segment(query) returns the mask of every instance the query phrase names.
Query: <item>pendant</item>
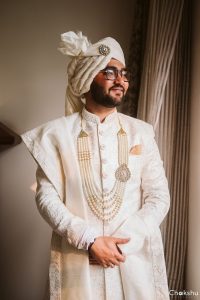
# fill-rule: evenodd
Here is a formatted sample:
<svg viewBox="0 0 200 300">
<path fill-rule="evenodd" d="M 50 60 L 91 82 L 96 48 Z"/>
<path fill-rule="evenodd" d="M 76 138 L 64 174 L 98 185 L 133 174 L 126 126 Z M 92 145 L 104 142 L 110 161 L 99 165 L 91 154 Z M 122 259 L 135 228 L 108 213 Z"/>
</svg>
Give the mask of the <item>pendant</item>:
<svg viewBox="0 0 200 300">
<path fill-rule="evenodd" d="M 126 164 L 121 164 L 117 169 L 115 173 L 115 177 L 118 181 L 122 182 L 126 182 L 130 179 L 131 175 L 131 173 L 129 169 Z"/>
</svg>

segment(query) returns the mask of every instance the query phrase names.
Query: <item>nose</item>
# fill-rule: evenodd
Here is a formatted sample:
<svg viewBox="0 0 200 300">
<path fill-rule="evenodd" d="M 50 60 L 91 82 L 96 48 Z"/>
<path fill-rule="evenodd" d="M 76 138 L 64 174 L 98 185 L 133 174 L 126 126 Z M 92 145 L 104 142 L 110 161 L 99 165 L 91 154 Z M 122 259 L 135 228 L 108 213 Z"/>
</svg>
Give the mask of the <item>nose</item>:
<svg viewBox="0 0 200 300">
<path fill-rule="evenodd" d="M 118 84 L 121 85 L 124 89 L 125 94 L 129 86 L 129 82 L 125 82 L 122 78 L 122 77 L 119 73 L 118 71 L 118 74 L 115 80 L 114 81 L 115 84 Z"/>
<path fill-rule="evenodd" d="M 119 71 L 115 80 L 115 82 L 120 84 L 123 85 L 124 85 L 124 79 L 123 81 L 121 74 L 120 76 Z"/>
</svg>

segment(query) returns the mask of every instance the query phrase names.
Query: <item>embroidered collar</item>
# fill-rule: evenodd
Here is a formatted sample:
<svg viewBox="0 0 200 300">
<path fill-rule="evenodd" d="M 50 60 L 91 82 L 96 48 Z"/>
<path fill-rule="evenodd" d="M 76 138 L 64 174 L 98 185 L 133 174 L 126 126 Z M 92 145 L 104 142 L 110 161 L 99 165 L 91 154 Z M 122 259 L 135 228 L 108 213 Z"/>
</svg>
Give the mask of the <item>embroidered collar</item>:
<svg viewBox="0 0 200 300">
<path fill-rule="evenodd" d="M 117 109 L 115 109 L 115 111 L 109 114 L 105 119 L 103 123 L 100 122 L 100 118 L 96 115 L 86 110 L 85 106 L 82 111 L 82 117 L 87 121 L 92 122 L 96 124 L 103 124 L 107 123 L 105 124 L 111 123 L 116 120 L 118 120 L 117 111 Z"/>
</svg>

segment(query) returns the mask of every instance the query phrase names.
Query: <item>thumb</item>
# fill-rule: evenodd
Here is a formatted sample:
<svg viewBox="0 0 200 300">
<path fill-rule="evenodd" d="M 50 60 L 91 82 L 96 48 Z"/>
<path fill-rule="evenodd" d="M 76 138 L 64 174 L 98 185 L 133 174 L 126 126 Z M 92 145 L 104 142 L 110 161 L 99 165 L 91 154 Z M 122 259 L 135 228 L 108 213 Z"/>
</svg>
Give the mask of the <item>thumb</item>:
<svg viewBox="0 0 200 300">
<path fill-rule="evenodd" d="M 130 238 L 114 238 L 114 243 L 117 244 L 125 244 L 129 242 L 130 240 Z"/>
</svg>

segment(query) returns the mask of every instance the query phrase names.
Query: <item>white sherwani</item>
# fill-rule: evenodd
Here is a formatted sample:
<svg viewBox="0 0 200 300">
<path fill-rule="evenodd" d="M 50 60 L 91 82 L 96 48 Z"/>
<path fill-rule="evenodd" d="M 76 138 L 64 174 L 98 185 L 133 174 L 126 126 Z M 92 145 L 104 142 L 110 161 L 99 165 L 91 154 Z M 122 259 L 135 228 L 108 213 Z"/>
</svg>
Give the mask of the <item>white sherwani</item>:
<svg viewBox="0 0 200 300">
<path fill-rule="evenodd" d="M 81 119 L 78 113 L 49 122 L 22 135 L 23 140 L 36 161 L 38 165 L 37 176 L 37 188 L 36 199 L 39 211 L 53 229 L 51 249 L 51 259 L 49 276 L 50 282 L 50 300 L 59 300 L 165 300 L 169 299 L 162 242 L 159 226 L 168 211 L 169 205 L 169 195 L 167 183 L 162 164 L 154 137 L 152 126 L 144 122 L 116 112 L 111 113 L 102 124 L 97 116 L 83 109 L 82 115 L 85 128 L 89 136 L 92 155 L 93 175 L 96 183 L 103 192 L 109 192 L 113 187 L 115 180 L 115 172 L 118 167 L 118 146 L 117 133 L 120 129 L 119 118 L 128 138 L 128 146 L 130 151 L 128 166 L 131 172 L 131 177 L 127 183 L 122 205 L 116 217 L 111 222 L 103 222 L 93 214 L 84 196 L 77 156 L 77 138 L 81 129 Z M 126 255 L 126 261 L 118 267 L 104 269 L 100 265 L 89 265 L 87 247 L 95 237 L 103 235 L 118 237 L 131 237 L 130 243 L 119 246 Z"/>
</svg>

